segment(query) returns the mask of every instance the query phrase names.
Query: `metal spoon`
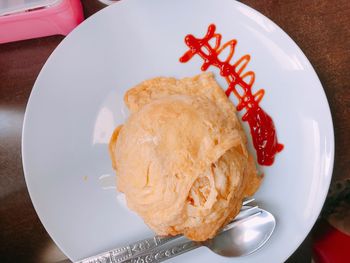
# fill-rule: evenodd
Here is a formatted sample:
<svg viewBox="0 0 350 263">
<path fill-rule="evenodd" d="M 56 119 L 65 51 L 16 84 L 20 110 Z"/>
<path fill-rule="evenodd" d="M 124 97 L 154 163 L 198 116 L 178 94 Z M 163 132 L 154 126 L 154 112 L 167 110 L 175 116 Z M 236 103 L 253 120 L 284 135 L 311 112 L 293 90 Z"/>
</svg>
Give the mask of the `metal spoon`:
<svg viewBox="0 0 350 263">
<path fill-rule="evenodd" d="M 237 257 L 247 255 L 253 253 L 264 245 L 270 237 L 275 228 L 276 222 L 274 216 L 270 213 L 262 209 L 256 208 L 259 210 L 242 219 L 238 219 L 226 226 L 217 236 L 210 240 L 203 242 L 198 242 L 190 241 L 183 237 L 180 238 L 137 256 L 123 261 L 125 263 L 136 263 L 143 262 L 158 263 L 202 246 L 205 246 L 217 254 L 228 257 Z"/>
<path fill-rule="evenodd" d="M 145 255 L 149 252 L 159 251 L 158 247 L 159 248 L 166 248 L 170 245 L 178 245 L 178 242 L 174 244 L 174 240 L 184 242 L 189 240 L 180 235 L 176 236 L 156 236 L 137 241 L 129 244 L 125 246 L 119 247 L 94 256 L 89 257 L 78 261 L 75 263 L 96 263 L 100 262 L 111 263 L 119 263 L 130 262 L 130 259 L 134 259 L 138 258 L 141 260 L 141 256 Z M 237 225 L 239 221 L 258 215 L 263 211 L 256 206 L 247 206 L 254 201 L 254 198 L 249 198 L 244 200 L 240 212 L 233 221 L 223 228 L 220 232 L 229 230 L 230 229 Z M 65 260 L 59 263 L 67 263 Z M 149 263 L 154 261 L 149 261 L 149 256 L 148 259 Z M 161 257 L 157 254 L 157 258 Z"/>
</svg>

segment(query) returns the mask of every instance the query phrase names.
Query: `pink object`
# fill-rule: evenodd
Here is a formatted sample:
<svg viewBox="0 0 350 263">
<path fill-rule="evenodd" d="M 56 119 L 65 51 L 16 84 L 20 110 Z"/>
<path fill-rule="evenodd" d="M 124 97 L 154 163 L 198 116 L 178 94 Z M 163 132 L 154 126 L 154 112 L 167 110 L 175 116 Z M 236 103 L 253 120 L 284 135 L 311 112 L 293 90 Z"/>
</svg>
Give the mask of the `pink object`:
<svg viewBox="0 0 350 263">
<path fill-rule="evenodd" d="M 41 37 L 58 34 L 62 35 L 66 35 L 70 32 L 80 23 L 84 20 L 81 3 L 80 0 L 62 0 L 55 5 L 54 5 L 28 11 L 1 16 L 0 17 L 0 43 L 3 43 L 28 39 Z"/>
</svg>

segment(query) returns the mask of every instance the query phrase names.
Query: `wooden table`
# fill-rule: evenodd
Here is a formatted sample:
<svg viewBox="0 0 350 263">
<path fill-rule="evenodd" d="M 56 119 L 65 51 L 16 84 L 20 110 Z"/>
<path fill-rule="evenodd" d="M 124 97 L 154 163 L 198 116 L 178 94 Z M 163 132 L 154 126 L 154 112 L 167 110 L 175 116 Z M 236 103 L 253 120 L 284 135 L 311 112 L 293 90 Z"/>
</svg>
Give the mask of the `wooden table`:
<svg viewBox="0 0 350 263">
<path fill-rule="evenodd" d="M 63 36 L 53 36 L 44 38 L 0 45 L 0 238 L 0 262 L 56 262 L 65 258 L 50 238 L 37 217 L 28 194 L 24 179 L 21 158 L 21 134 L 24 111 L 28 98 L 37 75 L 48 57 L 55 48 L 62 40 Z M 331 109 L 335 128 L 336 146 L 335 166 L 333 176 L 333 180 L 350 176 L 350 91 L 350 0 L 344 0 L 255 0 L 244 0 L 243 2 L 254 8 L 273 20 L 294 39 L 312 63 L 324 87 Z M 309 236 L 306 240 L 287 262 L 310 262 L 312 240 Z M 104 6 L 93 0 L 83 0 L 85 16 L 88 16 Z"/>
</svg>

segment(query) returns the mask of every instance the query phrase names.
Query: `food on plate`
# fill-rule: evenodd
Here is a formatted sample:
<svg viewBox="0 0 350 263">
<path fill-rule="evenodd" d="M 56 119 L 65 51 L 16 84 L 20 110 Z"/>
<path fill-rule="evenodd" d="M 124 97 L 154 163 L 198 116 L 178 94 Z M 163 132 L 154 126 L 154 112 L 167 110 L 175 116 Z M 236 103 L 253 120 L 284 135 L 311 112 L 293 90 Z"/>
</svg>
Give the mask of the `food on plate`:
<svg viewBox="0 0 350 263">
<path fill-rule="evenodd" d="M 215 80 L 212 73 L 203 73 L 197 76 L 180 79 L 161 77 L 147 80 L 126 92 L 124 100 L 131 113 L 126 123 L 116 128 L 111 138 L 109 146 L 113 167 L 116 171 L 118 190 L 125 194 L 128 207 L 139 214 L 148 226 L 160 235 L 172 235 L 183 234 L 193 240 L 202 241 L 214 237 L 218 230 L 233 219 L 239 212 L 244 197 L 251 196 L 261 184 L 261 177 L 257 172 L 254 160 L 246 146 L 246 137 L 236 113 L 235 107 Z"/>
</svg>

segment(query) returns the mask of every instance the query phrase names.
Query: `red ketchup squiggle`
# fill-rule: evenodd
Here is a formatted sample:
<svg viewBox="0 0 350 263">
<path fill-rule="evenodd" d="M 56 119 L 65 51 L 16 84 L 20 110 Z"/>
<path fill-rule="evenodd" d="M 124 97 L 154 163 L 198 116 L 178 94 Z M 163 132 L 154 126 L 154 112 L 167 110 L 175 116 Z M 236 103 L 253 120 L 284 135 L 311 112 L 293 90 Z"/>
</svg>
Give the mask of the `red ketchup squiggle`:
<svg viewBox="0 0 350 263">
<path fill-rule="evenodd" d="M 215 33 L 216 28 L 214 24 L 210 24 L 206 36 L 201 39 L 196 38 L 192 35 L 185 36 L 185 42 L 189 49 L 179 60 L 183 63 L 188 62 L 194 55 L 198 54 L 204 61 L 201 70 L 205 71 L 211 66 L 216 66 L 220 71 L 221 76 L 225 78 L 229 86 L 225 92 L 228 97 L 232 93 L 238 98 L 239 102 L 236 108 L 240 111 L 245 108 L 246 112 L 241 119 L 248 122 L 253 140 L 253 144 L 257 153 L 258 163 L 262 165 L 272 165 L 276 154 L 283 149 L 283 145 L 278 142 L 275 127 L 272 118 L 258 105 L 264 95 L 264 90 L 261 89 L 252 95 L 252 89 L 255 79 L 255 74 L 253 71 L 243 72 L 250 60 L 250 55 L 244 55 L 233 64 L 230 64 L 237 41 L 233 39 L 221 45 L 221 34 Z M 224 61 L 219 58 L 220 54 L 227 48 L 229 48 L 229 53 Z M 216 41 L 214 47 L 208 42 L 213 39 Z M 238 86 L 243 92 L 243 96 L 238 91 Z"/>
</svg>

